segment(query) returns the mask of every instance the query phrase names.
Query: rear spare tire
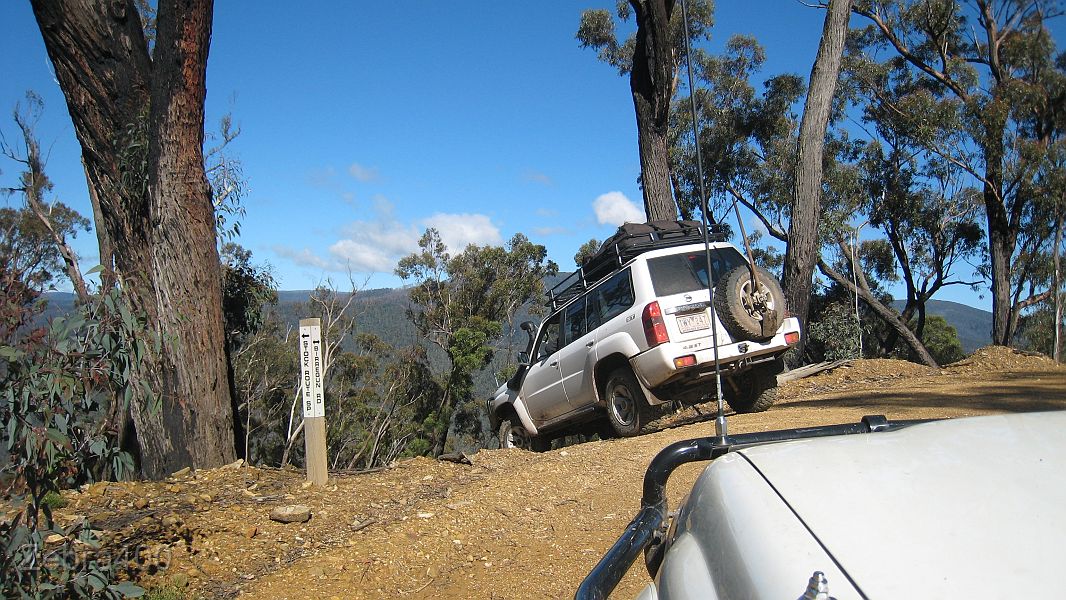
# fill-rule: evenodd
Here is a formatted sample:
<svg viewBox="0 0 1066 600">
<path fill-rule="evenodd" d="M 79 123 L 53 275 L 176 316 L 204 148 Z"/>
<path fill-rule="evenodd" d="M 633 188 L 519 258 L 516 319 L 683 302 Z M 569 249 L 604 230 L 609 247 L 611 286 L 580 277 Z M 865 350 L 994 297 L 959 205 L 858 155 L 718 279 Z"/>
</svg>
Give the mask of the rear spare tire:
<svg viewBox="0 0 1066 600">
<path fill-rule="evenodd" d="M 783 320 L 785 307 L 784 296 L 779 283 L 769 272 L 760 267 L 755 267 L 756 276 L 754 287 L 748 266 L 739 266 L 726 273 L 715 286 L 713 302 L 715 311 L 727 331 L 736 339 L 763 341 L 773 337 Z"/>
</svg>

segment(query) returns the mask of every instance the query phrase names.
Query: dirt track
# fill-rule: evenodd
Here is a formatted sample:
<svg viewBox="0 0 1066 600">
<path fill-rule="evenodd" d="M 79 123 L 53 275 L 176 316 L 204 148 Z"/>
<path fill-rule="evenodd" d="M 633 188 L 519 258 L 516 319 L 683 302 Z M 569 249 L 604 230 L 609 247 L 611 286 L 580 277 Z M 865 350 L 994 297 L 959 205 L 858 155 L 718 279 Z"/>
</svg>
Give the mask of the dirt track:
<svg viewBox="0 0 1066 600">
<path fill-rule="evenodd" d="M 188 597 L 313 598 L 441 597 L 452 598 L 570 598 L 578 584 L 623 529 L 638 508 L 643 471 L 654 454 L 672 441 L 713 434 L 713 422 L 702 421 L 631 439 L 593 442 L 537 454 L 516 450 L 481 451 L 470 466 L 416 458 L 379 473 L 337 476 L 327 489 L 304 488 L 300 473 L 242 467 L 205 471 L 159 483 L 100 484 L 68 496 L 72 502 L 62 513 L 87 515 L 112 541 L 141 544 L 150 560 L 141 576 L 145 584 L 172 582 L 188 587 Z M 992 348 L 940 371 L 898 361 L 866 361 L 783 386 L 780 402 L 765 413 L 730 417 L 731 433 L 856 421 L 866 414 L 882 414 L 895 419 L 947 417 L 1066 408 L 1066 370 L 1045 359 Z M 268 520 L 271 507 L 292 504 L 307 504 L 315 515 L 308 523 L 285 525 Z M 693 465 L 680 469 L 671 480 L 667 495 L 675 507 L 702 467 Z M 649 581 L 641 564 L 630 570 L 614 597 L 632 597 Z M 678 420 L 697 418 L 691 409 Z"/>
</svg>

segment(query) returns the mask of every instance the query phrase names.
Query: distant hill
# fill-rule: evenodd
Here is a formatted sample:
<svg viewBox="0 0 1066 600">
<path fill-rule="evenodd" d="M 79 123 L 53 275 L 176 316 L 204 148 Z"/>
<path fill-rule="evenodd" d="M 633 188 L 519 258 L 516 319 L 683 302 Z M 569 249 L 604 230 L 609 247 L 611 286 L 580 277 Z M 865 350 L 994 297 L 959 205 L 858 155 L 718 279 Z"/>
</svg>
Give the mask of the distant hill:
<svg viewBox="0 0 1066 600">
<path fill-rule="evenodd" d="M 355 305 L 358 330 L 376 334 L 395 346 L 400 347 L 416 343 L 418 339 L 417 331 L 406 316 L 407 303 L 407 291 L 402 289 L 384 288 L 356 292 Z M 956 328 L 964 350 L 967 354 L 991 343 L 991 328 L 992 316 L 990 312 L 951 301 L 932 300 L 928 304 L 927 313 L 941 316 Z M 301 317 L 308 313 L 300 308 L 308 301 L 309 290 L 278 291 L 279 302 L 276 309 L 282 321 L 295 327 Z M 74 294 L 62 292 L 49 292 L 44 295 L 49 304 L 43 318 L 49 318 L 66 313 L 73 308 Z M 520 330 L 513 338 L 518 347 L 524 344 L 525 336 Z M 562 279 L 567 273 L 563 273 L 546 281 L 548 288 Z M 516 323 L 529 318 L 524 312 L 516 316 Z M 898 310 L 902 309 L 904 301 L 896 301 L 893 306 Z"/>
<path fill-rule="evenodd" d="M 416 343 L 418 336 L 413 324 L 407 319 L 406 312 L 408 304 L 406 290 L 385 288 L 361 291 L 356 292 L 353 302 L 353 306 L 359 331 L 375 334 L 397 347 L 407 346 Z M 307 316 L 311 313 L 303 308 L 309 301 L 310 290 L 278 291 L 278 304 L 276 309 L 282 322 L 297 327 L 300 319 Z M 341 296 L 346 300 L 347 294 Z"/>
<path fill-rule="evenodd" d="M 932 300 L 927 303 L 927 314 L 942 316 L 950 324 L 955 327 L 964 351 L 968 354 L 991 343 L 992 316 L 990 312 L 959 303 L 948 301 Z M 893 302 L 893 307 L 897 310 L 902 310 L 906 301 L 898 300 Z"/>
</svg>

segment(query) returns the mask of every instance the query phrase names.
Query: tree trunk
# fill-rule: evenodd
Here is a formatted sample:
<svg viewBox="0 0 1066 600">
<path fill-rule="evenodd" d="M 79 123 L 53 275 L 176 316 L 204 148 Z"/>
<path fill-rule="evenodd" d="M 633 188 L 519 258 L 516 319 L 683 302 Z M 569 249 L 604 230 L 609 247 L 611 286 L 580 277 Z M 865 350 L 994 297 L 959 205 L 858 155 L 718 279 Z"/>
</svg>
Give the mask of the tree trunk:
<svg viewBox="0 0 1066 600">
<path fill-rule="evenodd" d="M 158 479 L 183 466 L 208 467 L 231 461 L 235 455 L 232 416 L 224 351 L 220 268 L 216 245 L 214 214 L 202 156 L 206 62 L 211 30 L 212 0 L 174 0 L 160 2 L 154 66 L 150 59 L 135 3 L 92 0 L 32 0 L 34 11 L 80 141 L 91 196 L 113 249 L 116 277 L 130 305 L 146 317 L 148 330 L 162 339 L 162 351 L 144 364 L 141 373 L 161 399 L 158 410 L 137 397 L 131 409 L 140 448 L 142 474 Z"/>
<path fill-rule="evenodd" d="M 1061 362 L 1060 349 L 1061 345 L 1062 319 L 1062 309 L 1061 302 L 1062 298 L 1061 285 L 1060 256 L 1062 243 L 1064 215 L 1060 207 L 1057 211 L 1056 230 L 1053 254 L 1053 284 L 1054 312 L 1053 359 L 1057 362 Z"/>
<path fill-rule="evenodd" d="M 668 137 L 670 104 L 674 88 L 674 65 L 669 23 L 674 4 L 674 0 L 630 0 L 638 26 L 630 82 L 636 116 L 641 170 L 641 180 L 646 215 L 649 220 L 677 220 L 678 210 L 672 188 Z"/>
<path fill-rule="evenodd" d="M 819 49 L 812 69 L 810 85 L 805 104 L 799 137 L 795 188 L 783 268 L 782 286 L 785 291 L 786 304 L 792 314 L 800 319 L 802 327 L 806 328 L 814 268 L 820 257 L 818 226 L 821 213 L 820 199 L 823 182 L 823 154 L 827 127 L 840 68 L 844 43 L 848 29 L 851 0 L 829 0 Z M 806 336 L 800 340 L 799 355 L 803 353 Z"/>
<path fill-rule="evenodd" d="M 987 218 L 988 242 L 991 270 L 992 311 L 993 315 L 992 332 L 992 344 L 1006 346 L 1010 345 L 1013 335 L 1012 321 L 1011 272 L 1011 262 L 1016 240 L 1009 227 L 1003 204 L 993 190 L 986 189 L 984 193 Z"/>
</svg>

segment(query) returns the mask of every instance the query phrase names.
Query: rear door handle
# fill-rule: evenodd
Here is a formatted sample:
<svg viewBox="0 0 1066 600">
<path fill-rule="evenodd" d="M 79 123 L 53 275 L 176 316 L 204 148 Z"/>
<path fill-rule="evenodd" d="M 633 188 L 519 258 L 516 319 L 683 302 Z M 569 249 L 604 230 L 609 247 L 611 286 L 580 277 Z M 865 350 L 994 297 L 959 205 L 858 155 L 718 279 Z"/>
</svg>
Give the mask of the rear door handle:
<svg viewBox="0 0 1066 600">
<path fill-rule="evenodd" d="M 595 342 L 594 341 L 590 341 L 586 343 L 586 347 L 590 348 L 593 347 L 593 346 Z"/>
<path fill-rule="evenodd" d="M 558 367 L 558 361 L 552 361 L 550 364 L 551 367 Z"/>
</svg>

